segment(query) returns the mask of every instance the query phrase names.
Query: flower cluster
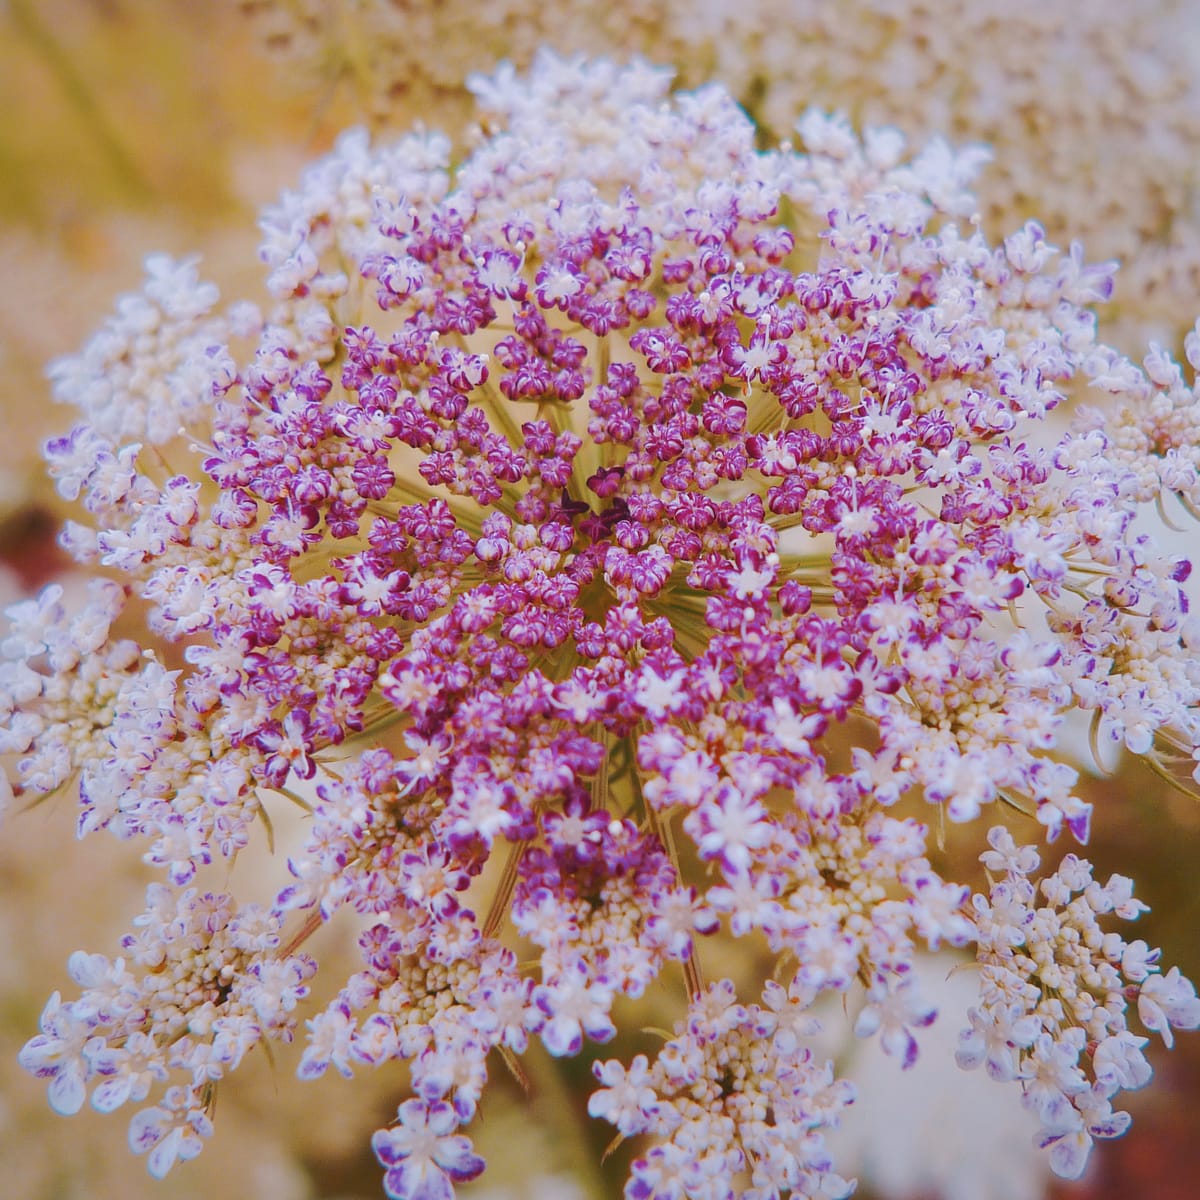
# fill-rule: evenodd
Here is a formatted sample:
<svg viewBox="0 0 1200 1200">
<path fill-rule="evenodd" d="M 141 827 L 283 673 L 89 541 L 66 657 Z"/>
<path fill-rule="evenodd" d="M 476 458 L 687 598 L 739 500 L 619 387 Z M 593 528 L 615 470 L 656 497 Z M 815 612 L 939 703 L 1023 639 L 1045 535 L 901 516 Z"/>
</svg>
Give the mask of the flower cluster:
<svg viewBox="0 0 1200 1200">
<path fill-rule="evenodd" d="M 990 233 L 1005 234 L 1033 214 L 1055 238 L 1084 237 L 1091 252 L 1128 262 L 1117 296 L 1121 330 L 1130 341 L 1182 335 L 1200 285 L 1200 232 L 1194 147 L 1200 134 L 1200 94 L 1194 66 L 1197 32 L 1193 8 L 1176 0 L 1128 3 L 1097 0 L 1082 6 L 1065 0 L 745 0 L 735 6 L 662 0 L 597 5 L 567 1 L 552 6 L 521 0 L 446 2 L 415 12 L 386 0 L 357 0 L 355 4 L 239 0 L 271 52 L 352 81 L 365 109 L 384 124 L 434 109 L 455 121 L 471 116 L 462 80 L 501 56 L 527 65 L 542 44 L 567 52 L 639 53 L 680 66 L 689 84 L 718 79 L 769 129 L 787 131 L 796 113 L 811 104 L 842 111 L 858 125 L 894 125 L 919 142 L 938 135 L 989 144 L 996 152 L 978 197 Z"/>
<path fill-rule="evenodd" d="M 751 1180 L 750 1195 L 847 1196 L 854 1187 L 832 1172 L 819 1128 L 836 1125 L 838 1114 L 854 1098 L 851 1084 L 834 1080 L 832 1063 L 816 1061 L 803 1040 L 816 1032 L 816 1022 L 806 1012 L 815 994 L 793 985 L 790 993 L 772 980 L 763 992 L 766 1006 L 738 1004 L 733 984 L 726 979 L 697 997 L 688 1016 L 659 1052 L 652 1068 L 645 1055 L 636 1056 L 627 1070 L 619 1061 L 596 1062 L 594 1070 L 603 1087 L 590 1097 L 589 1114 L 609 1120 L 625 1137 L 648 1133 L 658 1136 L 659 1143 L 634 1165 L 626 1195 L 633 1200 L 662 1196 L 728 1197 L 731 1180 L 745 1173 Z"/>
<path fill-rule="evenodd" d="M 83 419 L 46 449 L 52 473 L 89 516 L 62 535 L 77 560 L 107 570 L 75 612 L 54 587 L 14 609 L 0 668 L 0 751 L 16 753 L 15 791 L 46 793 L 78 778 L 81 830 L 139 839 L 163 876 L 117 960 L 82 954 L 71 961 L 80 997 L 52 1000 L 24 1056 L 61 1110 L 136 1104 L 129 1136 L 157 1173 L 200 1148 L 217 1085 L 257 1041 L 291 1039 L 315 963 L 299 947 L 326 921 L 356 924 L 363 965 L 308 1022 L 301 1077 L 408 1062 L 413 1094 L 374 1142 L 390 1195 L 444 1197 L 483 1169 L 467 1137 L 495 1054 L 514 1067 L 534 1036 L 556 1057 L 614 1038 L 627 1003 L 676 980 L 687 1012 L 656 1055 L 600 1064 L 592 1111 L 644 1143 L 626 1190 L 629 1197 L 844 1195 L 823 1139 L 853 1094 L 806 1041 L 817 996 L 866 989 L 856 1029 L 908 1066 L 934 1013 L 912 968 L 922 950 L 995 944 L 968 885 L 942 878 L 917 810 L 963 825 L 999 803 L 1084 840 L 1092 814 L 1057 743 L 1069 715 L 1091 713 L 1098 736 L 1174 768 L 1161 746 L 1191 752 L 1200 740 L 1199 631 L 1178 585 L 1188 566 L 1165 555 L 1133 524 L 1141 505 L 1195 490 L 1196 464 L 1161 436 L 1136 444 L 1123 431 L 1197 402 L 1180 381 L 1160 403 L 1161 353 L 1143 373 L 1096 343 L 1090 303 L 1110 294 L 1110 270 L 1053 248 L 1033 223 L 993 247 L 972 223 L 975 155 L 934 143 L 911 158 L 894 130 L 854 136 L 844 122 L 810 113 L 797 126 L 806 149 L 757 150 L 755 127 L 720 87 L 671 97 L 667 72 L 542 56 L 527 79 L 508 69 L 474 83 L 487 129 L 454 171 L 447 139 L 420 132 L 384 148 L 352 133 L 261 221 L 271 307 L 221 311 L 192 264 L 151 259 L 148 281 L 81 354 L 53 368 L 56 391 Z M 204 891 L 203 869 L 236 858 L 259 823 L 290 801 L 305 811 L 304 831 L 269 907 Z M 739 1002 L 734 980 L 704 983 L 704 940 L 747 938 L 777 965 L 759 1005 Z M 1044 419 L 1070 391 L 1115 390 L 1118 414 L 1057 437 Z M 1197 1024 L 1182 984 L 1170 975 L 1163 1020 Z M 138 613 L 145 611 L 145 648 L 117 635 Z M 1035 1011 L 1060 1042 L 1072 1014 Z M 1007 960 L 1031 988 L 1045 963 Z M 1047 1103 L 1052 1140 L 1066 1109 Z"/>
<path fill-rule="evenodd" d="M 1160 951 L 1139 940 L 1126 943 L 1118 932 L 1104 932 L 1098 919 L 1109 914 L 1132 921 L 1147 907 L 1133 897 L 1131 879 L 1115 874 L 1103 886 L 1093 877 L 1091 864 L 1068 853 L 1054 873 L 1034 883 L 1029 877 L 1041 861 L 1033 846 L 1017 847 L 1009 831 L 997 826 L 989 832 L 990 849 L 980 857 L 988 871 L 998 876 L 987 897 L 976 895 L 974 905 L 981 978 L 981 1004 L 969 1012 L 970 1028 L 961 1034 L 957 1060 L 967 1070 L 984 1063 L 994 1080 L 1023 1080 L 1023 1103 L 1040 1120 L 1039 1144 L 1049 1147 L 1052 1165 L 1057 1174 L 1073 1178 L 1082 1172 L 1094 1138 L 1116 1138 L 1130 1126 L 1129 1113 L 1112 1111 L 1111 1100 L 1120 1090 L 1141 1088 L 1153 1074 L 1142 1050 L 1150 1040 L 1129 1030 L 1126 1018 L 1127 1000 L 1136 1000 L 1140 1024 L 1172 1045 L 1172 1029 L 1200 1027 L 1200 1002 L 1191 983 L 1175 969 L 1159 973 Z M 1039 892 L 1045 904 L 1035 906 Z"/>
<path fill-rule="evenodd" d="M 188 889 L 181 893 L 156 883 L 148 891 L 148 909 L 122 943 L 131 967 L 145 971 L 140 977 L 126 967 L 126 959 L 75 952 L 67 965 L 72 980 L 84 990 L 81 999 L 64 1004 L 55 992 L 41 1017 L 42 1032 L 21 1050 L 20 1065 L 49 1081 L 49 1103 L 65 1116 L 80 1111 L 92 1081 L 91 1104 L 102 1113 L 142 1100 L 176 1068 L 191 1074 L 191 1086 L 170 1086 L 157 1104 L 137 1112 L 130 1125 L 130 1144 L 135 1151 L 147 1152 L 150 1174 L 161 1178 L 176 1161 L 195 1157 L 212 1128 L 204 1109 L 210 1104 L 213 1084 L 240 1063 L 247 1052 L 267 1036 L 290 1041 L 295 1025 L 294 1008 L 306 995 L 316 965 L 309 956 L 269 953 L 279 949 L 279 916 L 258 906 L 238 907 L 232 897 Z"/>
</svg>

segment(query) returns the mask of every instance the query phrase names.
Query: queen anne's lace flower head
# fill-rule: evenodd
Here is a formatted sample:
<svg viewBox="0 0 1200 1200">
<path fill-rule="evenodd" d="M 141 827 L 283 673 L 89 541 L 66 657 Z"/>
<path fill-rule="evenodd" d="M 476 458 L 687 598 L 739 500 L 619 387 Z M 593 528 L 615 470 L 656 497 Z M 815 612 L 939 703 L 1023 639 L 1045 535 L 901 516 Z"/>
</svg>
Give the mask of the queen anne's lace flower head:
<svg viewBox="0 0 1200 1200">
<path fill-rule="evenodd" d="M 754 127 L 720 87 L 672 97 L 665 71 L 542 57 L 528 79 L 507 70 L 475 83 L 487 129 L 455 171 L 448 140 L 421 132 L 385 148 L 352 133 L 261 221 L 272 310 L 220 310 L 190 265 L 150 260 L 150 282 L 54 380 L 83 420 L 47 449 L 52 471 L 89 516 L 63 536 L 79 560 L 108 570 L 78 611 L 54 588 L 9 611 L 0 749 L 18 755 L 16 790 L 43 793 L 79 778 L 80 828 L 141 839 L 162 874 L 116 959 L 79 953 L 69 964 L 79 998 L 53 997 L 22 1057 L 62 1112 L 136 1105 L 129 1136 L 156 1175 L 200 1149 L 218 1084 L 256 1044 L 307 1029 L 301 1077 L 407 1061 L 413 1094 L 374 1142 L 391 1196 L 444 1196 L 483 1169 L 467 1138 L 494 1050 L 514 1064 L 534 1036 L 560 1057 L 618 1035 L 619 1001 L 675 981 L 687 1008 L 658 1049 L 596 1063 L 592 1114 L 647 1142 L 626 1188 L 629 1197 L 846 1195 L 823 1139 L 853 1097 L 810 1043 L 817 996 L 866 989 L 856 1028 L 909 1066 L 934 1012 L 911 970 L 918 950 L 978 944 L 989 978 L 962 1055 L 1024 1085 L 1058 1170 L 1076 1172 L 1093 1137 L 1120 1132 L 1107 1098 L 1145 1078 L 1140 1043 L 1094 989 L 1136 996 L 1142 1026 L 1165 1037 L 1200 1020 L 1190 986 L 1148 949 L 1096 931 L 1094 914 L 1137 915 L 1126 880 L 1098 888 L 1077 859 L 1042 884 L 1050 909 L 1031 907 L 1036 853 L 992 832 L 988 900 L 934 870 L 915 804 L 962 824 L 1001 804 L 1084 840 L 1091 814 L 1055 745 L 1068 713 L 1093 713 L 1097 734 L 1169 768 L 1163 748 L 1197 746 L 1197 637 L 1178 586 L 1186 571 L 1132 526 L 1139 506 L 1174 491 L 1194 500 L 1197 464 L 1176 446 L 1196 396 L 1157 353 L 1142 372 L 1096 344 L 1090 304 L 1109 295 L 1109 271 L 1053 248 L 1033 223 L 992 247 L 972 223 L 975 156 L 936 143 L 910 158 L 899 136 L 808 114 L 799 127 L 808 152 L 756 150 Z M 200 869 L 235 856 L 284 795 L 310 810 L 288 882 L 266 908 L 202 887 Z M 346 907 L 359 914 L 362 967 L 320 1012 L 303 1008 L 316 963 L 301 946 Z M 731 979 L 705 982 L 699 943 L 720 934 L 753 939 L 779 964 L 773 979 L 745 998 Z M 1045 414 L 1090 383 L 1120 394 L 1119 414 L 1054 441 Z M 145 603 L 151 648 L 112 634 L 129 594 Z"/>
</svg>

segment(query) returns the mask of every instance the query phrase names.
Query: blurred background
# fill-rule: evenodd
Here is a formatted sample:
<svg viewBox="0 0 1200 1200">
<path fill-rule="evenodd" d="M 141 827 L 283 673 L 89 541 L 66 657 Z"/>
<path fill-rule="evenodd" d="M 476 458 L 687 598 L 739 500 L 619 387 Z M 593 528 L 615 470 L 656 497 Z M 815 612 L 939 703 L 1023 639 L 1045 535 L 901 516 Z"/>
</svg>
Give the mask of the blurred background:
<svg viewBox="0 0 1200 1200">
<path fill-rule="evenodd" d="M 78 349 L 121 293 L 137 287 L 148 252 L 202 256 L 201 275 L 220 284 L 224 299 L 263 297 L 256 253 L 256 212 L 353 123 L 400 130 L 416 122 L 460 134 L 470 120 L 464 77 L 507 56 L 526 63 L 538 44 L 670 61 L 686 84 L 720 77 L 777 140 L 808 103 L 845 109 L 857 122 L 896 123 L 920 140 L 933 134 L 994 144 L 996 160 L 979 184 L 986 226 L 998 235 L 1037 215 L 1055 238 L 1083 235 L 1090 258 L 1120 257 L 1125 264 L 1115 301 L 1104 314 L 1106 334 L 1129 351 L 1151 336 L 1176 347 L 1200 310 L 1200 215 L 1194 178 L 1200 145 L 1200 3 L 1125 2 L 1016 1 L 774 0 L 535 5 L 524 0 L 347 0 L 346 4 L 241 0 L 0 0 L 0 598 L 7 603 L 68 572 L 53 539 L 64 510 L 40 471 L 39 444 L 72 420 L 52 404 L 42 371 L 50 358 Z M 78 843 L 69 796 L 6 815 L 0 840 L 0 1190 L 14 1200 L 200 1200 L 352 1200 L 383 1195 L 368 1136 L 394 1114 L 405 1080 L 372 1075 L 302 1084 L 293 1078 L 297 1054 L 252 1060 L 221 1092 L 215 1137 L 200 1157 L 156 1184 L 126 1146 L 122 1115 L 59 1118 L 15 1060 L 51 991 L 69 985 L 65 959 L 77 948 L 114 954 L 148 879 L 136 850 L 104 836 Z M 860 1194 L 892 1200 L 1035 1200 L 1039 1198 L 1191 1200 L 1200 1171 L 1200 1037 L 1182 1035 L 1173 1054 L 1155 1048 L 1156 1084 L 1129 1099 L 1135 1126 L 1128 1137 L 1098 1148 L 1083 1182 L 1048 1185 L 1013 1096 L 980 1076 L 961 1078 L 951 1063 L 954 1034 L 971 988 L 949 959 L 928 966 L 945 1004 L 915 1079 L 830 1035 L 841 1069 L 864 1084 L 838 1165 L 861 1176 Z M 528 1097 L 498 1068 L 474 1135 L 490 1169 L 466 1194 L 516 1200 L 579 1200 L 618 1194 L 626 1152 L 599 1166 L 610 1132 L 586 1118 L 589 1062 L 559 1063 L 532 1051 Z M 1200 808 L 1135 763 L 1085 785 L 1097 811 L 1091 857 L 1099 875 L 1130 874 L 1152 909 L 1138 933 L 1194 978 L 1200 973 Z M 949 878 L 972 878 L 975 837 L 947 849 Z M 353 949 L 328 940 L 314 948 L 333 981 Z"/>
</svg>

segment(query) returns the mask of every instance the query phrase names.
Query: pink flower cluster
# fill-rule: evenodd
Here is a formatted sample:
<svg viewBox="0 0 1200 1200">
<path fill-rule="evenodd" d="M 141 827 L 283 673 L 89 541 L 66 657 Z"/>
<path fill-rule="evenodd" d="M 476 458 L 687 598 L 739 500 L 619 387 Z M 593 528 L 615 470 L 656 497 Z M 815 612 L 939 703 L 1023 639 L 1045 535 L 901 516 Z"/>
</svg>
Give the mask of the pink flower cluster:
<svg viewBox="0 0 1200 1200">
<path fill-rule="evenodd" d="M 1190 752 L 1200 741 L 1200 630 L 1178 587 L 1187 572 L 1133 525 L 1140 506 L 1195 489 L 1196 467 L 1163 436 L 1137 446 L 1097 415 L 1064 434 L 1046 418 L 1072 391 L 1118 390 L 1129 415 L 1153 405 L 1158 381 L 1096 344 L 1090 302 L 1107 297 L 1111 273 L 1051 247 L 1033 223 L 991 247 L 973 225 L 972 167 L 939 143 L 908 159 L 900 137 L 809 114 L 797 126 L 806 149 L 756 150 L 754 127 L 718 87 L 672 97 L 663 71 L 542 57 L 530 76 L 475 81 L 489 130 L 453 172 L 445 140 L 421 133 L 380 149 L 352 133 L 262 220 L 272 308 L 221 311 L 191 264 L 151 259 L 148 286 L 52 377 L 83 420 L 46 452 L 61 489 L 89 514 L 63 536 L 78 560 L 107 570 L 79 612 L 54 589 L 14 609 L 0 674 L 0 750 L 16 752 L 15 791 L 46 792 L 79 778 L 80 829 L 142 839 L 163 874 L 119 959 L 77 955 L 78 1000 L 53 999 L 23 1057 L 61 1111 L 137 1103 L 130 1139 L 157 1174 L 199 1150 L 216 1086 L 261 1039 L 291 1039 L 315 964 L 298 946 L 341 909 L 360 914 L 362 967 L 308 1023 L 301 1077 L 408 1061 L 414 1094 L 374 1142 L 392 1197 L 446 1197 L 483 1167 L 463 1133 L 482 1096 L 492 1050 L 512 1061 L 535 1036 L 556 1056 L 617 1035 L 617 1002 L 677 976 L 687 1013 L 656 1055 L 598 1064 L 593 1114 L 650 1143 L 632 1166 L 628 1197 L 846 1195 L 822 1140 L 853 1094 L 807 1043 L 817 996 L 866 988 L 856 1030 L 909 1064 L 934 1013 L 912 977 L 919 951 L 972 945 L 1018 983 L 986 983 L 976 1033 L 1012 1023 L 1007 1065 L 1045 1121 L 1059 1170 L 1075 1173 L 1116 1074 L 1089 1052 L 1057 1099 L 1037 1090 L 1043 1062 L 1085 1046 L 1090 1015 L 1041 1000 L 1058 986 L 1042 959 L 997 950 L 996 904 L 939 875 L 913 802 L 959 824 L 1000 803 L 1084 840 L 1091 816 L 1058 740 L 1071 713 L 1091 713 L 1098 735 L 1173 769 L 1164 747 Z M 196 872 L 237 855 L 282 796 L 306 809 L 305 834 L 270 910 L 202 891 Z M 734 981 L 703 982 L 703 940 L 753 938 L 780 967 L 758 1005 L 739 1002 Z M 1142 1024 L 1165 1033 L 1200 1023 L 1189 985 L 1143 961 Z M 114 636 L 126 596 L 144 603 L 150 650 Z M 1008 904 L 1029 906 L 1028 855 Z M 1128 907 L 1111 885 L 1092 906 Z"/>
<path fill-rule="evenodd" d="M 987 836 L 992 849 L 980 856 L 986 868 L 999 876 L 987 896 L 974 897 L 976 935 L 982 982 L 979 1008 L 970 1009 L 970 1028 L 962 1032 L 957 1060 L 969 1070 L 985 1062 L 992 1079 L 1023 1081 L 1023 1102 L 1042 1124 L 1038 1143 L 1048 1148 L 1055 1173 L 1074 1179 L 1082 1172 L 1094 1139 L 1120 1136 L 1130 1125 L 1129 1113 L 1113 1111 L 1110 1101 L 1121 1090 L 1144 1087 L 1153 1073 L 1141 1050 L 1150 1040 L 1131 1031 L 1126 1022 L 1127 1000 L 1136 1000 L 1140 1024 L 1172 1046 L 1172 1028 L 1200 1027 L 1200 1002 L 1191 983 L 1175 969 L 1159 974 L 1160 951 L 1139 940 L 1127 944 L 1118 933 L 1103 931 L 1098 918 L 1110 915 L 1132 921 L 1147 907 L 1132 896 L 1132 880 L 1115 874 L 1103 886 L 1093 877 L 1091 863 L 1068 853 L 1055 872 L 1034 884 L 1028 877 L 1039 865 L 1040 857 L 1032 846 L 1017 847 L 1007 829 L 995 826 Z M 1034 907 L 1038 892 L 1046 904 Z"/>
</svg>

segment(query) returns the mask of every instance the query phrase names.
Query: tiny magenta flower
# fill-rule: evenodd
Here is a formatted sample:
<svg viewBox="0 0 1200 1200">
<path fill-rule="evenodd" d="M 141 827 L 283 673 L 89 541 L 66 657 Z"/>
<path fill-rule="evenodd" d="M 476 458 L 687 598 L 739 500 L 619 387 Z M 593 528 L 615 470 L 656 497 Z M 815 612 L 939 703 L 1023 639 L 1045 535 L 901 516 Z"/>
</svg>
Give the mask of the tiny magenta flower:
<svg viewBox="0 0 1200 1200">
<path fill-rule="evenodd" d="M 62 535 L 79 560 L 111 572 L 73 612 L 57 586 L 13 608 L 0 671 L 0 748 L 16 754 L 15 791 L 46 792 L 79 775 L 80 829 L 140 839 L 162 873 L 117 958 L 73 957 L 79 999 L 53 998 L 22 1058 L 62 1112 L 138 1104 L 129 1135 L 156 1175 L 200 1150 L 216 1086 L 259 1041 L 290 1041 L 305 1017 L 302 1079 L 407 1060 L 414 1094 L 373 1142 L 391 1195 L 445 1197 L 484 1168 L 467 1137 L 495 1048 L 516 1056 L 535 1036 L 557 1057 L 618 1037 L 622 1004 L 679 975 L 680 1021 L 657 1052 L 598 1064 L 591 1113 L 652 1141 L 632 1165 L 628 1196 L 849 1194 L 823 1142 L 854 1096 L 810 1043 L 816 998 L 864 986 L 856 1027 L 909 1067 L 935 1014 L 911 970 L 920 951 L 974 945 L 986 980 L 960 1047 L 960 1063 L 1020 1083 L 1054 1169 L 1077 1175 L 1093 1139 L 1124 1131 L 1109 1099 L 1150 1071 L 1121 1004 L 1093 994 L 1095 977 L 1165 1040 L 1200 1023 L 1191 983 L 1097 922 L 1138 915 L 1129 879 L 1099 884 L 1075 855 L 1037 882 L 1038 852 L 993 827 L 977 892 L 934 871 L 915 803 L 966 824 L 1002 801 L 1084 841 L 1091 816 L 1058 740 L 1068 714 L 1090 712 L 1098 736 L 1170 766 L 1159 748 L 1197 746 L 1200 630 L 1178 587 L 1187 570 L 1134 527 L 1139 508 L 1174 492 L 1196 507 L 1200 483 L 1186 437 L 1200 400 L 1160 351 L 1142 371 L 1096 341 L 1087 302 L 1105 293 L 1109 271 L 1052 248 L 1034 223 L 993 247 L 973 228 L 967 166 L 939 143 L 910 160 L 869 154 L 838 121 L 804 118 L 805 149 L 756 150 L 754 127 L 719 87 L 671 97 L 665 72 L 543 57 L 530 76 L 476 81 L 491 128 L 453 172 L 448 141 L 423 133 L 380 148 L 353 132 L 262 220 L 271 311 L 222 311 L 190 262 L 149 261 L 147 286 L 52 377 L 83 422 L 46 448 L 51 470 L 88 516 Z M 281 794 L 305 808 L 306 827 L 269 911 L 199 887 L 197 870 L 237 854 Z M 301 945 L 343 908 L 359 914 L 361 966 L 320 1013 L 305 1010 L 315 963 Z M 701 972 L 705 938 L 752 938 L 779 967 L 755 1003 Z M 147 635 L 180 669 L 112 632 L 127 594 L 145 602 Z M 1070 391 L 1115 396 L 1063 434 L 1044 420 Z"/>
</svg>

